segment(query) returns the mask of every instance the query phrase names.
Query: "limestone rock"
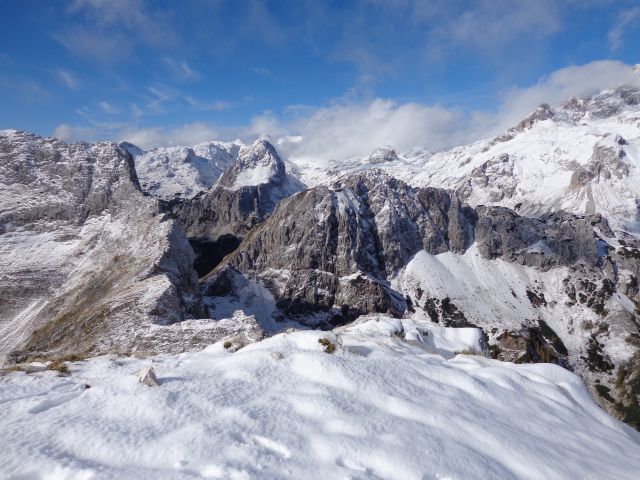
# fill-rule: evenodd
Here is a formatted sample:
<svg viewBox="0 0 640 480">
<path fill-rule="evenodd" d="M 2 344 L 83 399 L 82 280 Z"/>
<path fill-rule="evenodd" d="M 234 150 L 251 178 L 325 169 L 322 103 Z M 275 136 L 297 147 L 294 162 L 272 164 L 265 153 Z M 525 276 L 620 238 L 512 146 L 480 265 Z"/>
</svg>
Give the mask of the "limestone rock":
<svg viewBox="0 0 640 480">
<path fill-rule="evenodd" d="M 141 369 L 137 374 L 138 383 L 142 383 L 146 385 L 151 387 L 161 385 L 154 371 L 153 367 L 149 366 Z"/>
</svg>

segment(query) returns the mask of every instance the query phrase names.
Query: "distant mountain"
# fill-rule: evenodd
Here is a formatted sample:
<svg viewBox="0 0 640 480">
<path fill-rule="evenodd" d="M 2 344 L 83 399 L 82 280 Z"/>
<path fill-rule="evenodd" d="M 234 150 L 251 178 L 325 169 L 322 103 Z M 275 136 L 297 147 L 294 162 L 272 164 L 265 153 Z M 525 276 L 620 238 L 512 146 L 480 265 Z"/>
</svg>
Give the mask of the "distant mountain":
<svg viewBox="0 0 640 480">
<path fill-rule="evenodd" d="M 197 319 L 209 317 L 202 303 L 196 274 L 193 268 L 194 254 L 180 226 L 159 213 L 156 202 L 141 192 L 131 155 L 117 144 L 107 143 L 69 145 L 52 138 L 42 138 L 26 132 L 6 130 L 0 132 L 0 342 L 0 364 L 3 360 L 71 353 L 81 355 L 117 352 L 123 353 L 186 350 L 200 342 L 202 346 L 220 337 L 221 329 L 215 325 L 204 325 Z M 191 339 L 198 332 L 198 340 Z"/>
<path fill-rule="evenodd" d="M 238 141 L 234 142 L 207 142 L 188 147 L 184 146 L 170 147 L 160 147 L 145 151 L 128 142 L 123 142 L 119 145 L 128 151 L 134 158 L 138 177 L 143 190 L 153 195 L 167 200 L 175 198 L 188 198 L 211 187 L 228 167 L 235 161 L 243 144 Z"/>
<path fill-rule="evenodd" d="M 500 205 L 515 209 L 522 214 L 537 216 L 562 209 L 575 214 L 599 213 L 605 216 L 616 231 L 640 235 L 640 90 L 626 87 L 583 98 L 573 98 L 556 107 L 542 105 L 516 126 L 496 137 L 438 153 L 417 150 L 397 155 L 382 155 L 378 151 L 367 157 L 302 168 L 302 179 L 309 185 L 327 182 L 349 174 L 375 167 L 384 169 L 413 186 L 432 186 L 456 190 L 471 205 Z"/>
</svg>

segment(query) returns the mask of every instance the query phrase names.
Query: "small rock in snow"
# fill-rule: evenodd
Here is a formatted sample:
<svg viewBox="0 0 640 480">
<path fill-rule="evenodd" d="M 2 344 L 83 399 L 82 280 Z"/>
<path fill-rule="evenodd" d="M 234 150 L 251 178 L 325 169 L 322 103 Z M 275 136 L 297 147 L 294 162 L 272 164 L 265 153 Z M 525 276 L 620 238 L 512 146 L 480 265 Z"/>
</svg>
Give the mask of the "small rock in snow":
<svg viewBox="0 0 640 480">
<path fill-rule="evenodd" d="M 139 371 L 137 375 L 139 383 L 145 384 L 149 386 L 159 386 L 160 383 L 157 377 L 153 368 L 151 367 L 145 367 Z"/>
<path fill-rule="evenodd" d="M 271 356 L 276 360 L 281 360 L 285 357 L 284 356 L 281 352 L 277 351 L 273 351 L 275 352 L 271 352 Z"/>
</svg>

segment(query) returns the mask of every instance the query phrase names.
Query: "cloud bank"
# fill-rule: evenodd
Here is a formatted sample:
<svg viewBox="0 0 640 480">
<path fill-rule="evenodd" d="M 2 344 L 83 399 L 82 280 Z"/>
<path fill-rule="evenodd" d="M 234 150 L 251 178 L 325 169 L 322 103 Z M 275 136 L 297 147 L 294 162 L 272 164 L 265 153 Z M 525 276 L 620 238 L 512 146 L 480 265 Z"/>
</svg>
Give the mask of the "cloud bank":
<svg viewBox="0 0 640 480">
<path fill-rule="evenodd" d="M 233 127 L 196 122 L 169 129 L 160 127 L 148 128 L 127 128 L 105 133 L 115 140 L 127 140 L 143 148 L 165 145 L 187 145 L 210 140 L 231 140 L 238 138 L 249 141 L 262 134 L 267 134 L 274 140 L 285 155 L 300 162 L 320 162 L 366 155 L 381 145 L 391 145 L 399 151 L 405 151 L 418 146 L 441 150 L 495 135 L 516 124 L 541 103 L 557 104 L 574 96 L 582 96 L 625 85 L 640 86 L 640 75 L 633 74 L 631 66 L 618 61 L 602 60 L 583 65 L 563 68 L 541 78 L 533 85 L 523 88 L 514 87 L 503 91 L 498 109 L 494 111 L 466 111 L 461 108 L 415 103 L 402 103 L 391 99 L 379 98 L 363 101 L 346 98 L 338 100 L 325 107 L 295 109 L 294 118 L 268 113 L 254 117 L 250 124 Z M 53 134 L 64 140 L 76 140 L 78 136 L 94 138 L 106 134 L 98 129 L 60 125 Z"/>
</svg>

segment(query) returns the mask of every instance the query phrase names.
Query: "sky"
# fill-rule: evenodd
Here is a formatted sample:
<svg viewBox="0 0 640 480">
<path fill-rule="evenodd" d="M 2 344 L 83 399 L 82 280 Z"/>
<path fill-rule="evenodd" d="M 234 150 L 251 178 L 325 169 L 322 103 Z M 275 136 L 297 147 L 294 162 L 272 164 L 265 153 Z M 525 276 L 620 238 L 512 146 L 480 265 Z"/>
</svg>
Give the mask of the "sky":
<svg viewBox="0 0 640 480">
<path fill-rule="evenodd" d="M 376 147 L 388 144 L 402 151 L 418 146 L 439 150 L 491 136 L 516 123 L 541 102 L 554 103 L 576 96 L 639 81 L 630 70 L 640 59 L 640 0 L 415 0 L 364 0 L 342 1 L 300 0 L 183 0 L 179 2 L 164 0 L 0 0 L 0 129 L 16 128 L 67 141 L 127 140 L 144 148 L 240 138 L 245 142 L 267 133 L 289 157 L 332 159 L 368 154 Z"/>
</svg>

